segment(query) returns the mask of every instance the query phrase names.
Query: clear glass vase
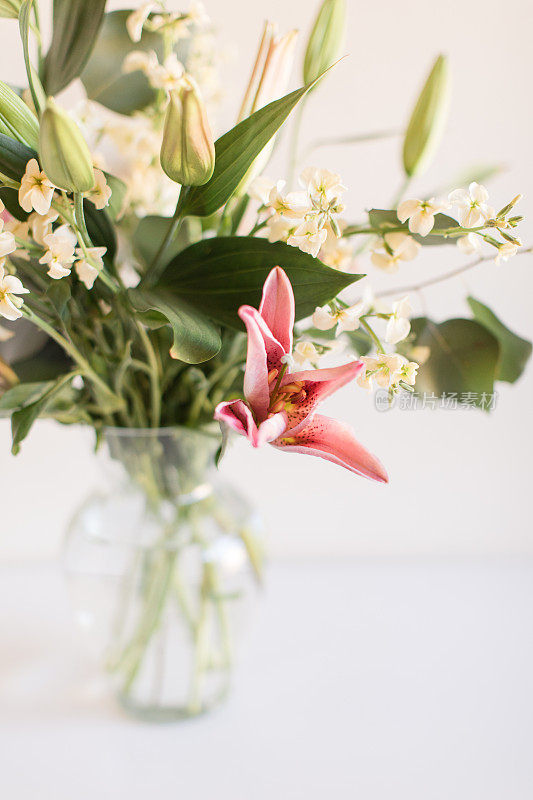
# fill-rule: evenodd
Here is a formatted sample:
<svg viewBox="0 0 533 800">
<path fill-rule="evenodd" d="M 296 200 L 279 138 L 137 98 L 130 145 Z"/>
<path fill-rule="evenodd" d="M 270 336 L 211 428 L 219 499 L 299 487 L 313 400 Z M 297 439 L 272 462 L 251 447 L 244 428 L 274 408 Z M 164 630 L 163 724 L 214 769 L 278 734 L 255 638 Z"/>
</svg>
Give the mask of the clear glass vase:
<svg viewBox="0 0 533 800">
<path fill-rule="evenodd" d="M 91 496 L 74 516 L 66 537 L 65 562 L 77 618 L 93 650 L 103 661 L 123 708 L 144 719 L 165 721 L 197 715 L 217 704 L 229 690 L 237 641 L 257 588 L 261 561 L 262 529 L 257 517 L 239 494 L 222 482 L 213 464 L 220 437 L 208 432 L 175 428 L 157 431 L 149 430 L 110 429 L 106 431 L 105 489 Z"/>
</svg>

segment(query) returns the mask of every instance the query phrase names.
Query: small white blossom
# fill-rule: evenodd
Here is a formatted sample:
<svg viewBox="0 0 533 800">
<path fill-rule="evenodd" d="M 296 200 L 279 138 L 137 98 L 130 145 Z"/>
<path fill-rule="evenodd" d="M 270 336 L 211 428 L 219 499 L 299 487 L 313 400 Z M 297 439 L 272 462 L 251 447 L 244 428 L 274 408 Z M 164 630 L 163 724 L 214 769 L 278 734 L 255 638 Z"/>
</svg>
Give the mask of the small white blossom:
<svg viewBox="0 0 533 800">
<path fill-rule="evenodd" d="M 312 217 L 301 223 L 292 234 L 287 238 L 287 244 L 298 247 L 299 249 L 316 257 L 325 241 L 327 236 L 327 232 L 324 228 L 320 228 L 317 219 Z"/>
<path fill-rule="evenodd" d="M 75 269 L 79 278 L 85 285 L 87 289 L 91 290 L 100 271 L 103 267 L 103 257 L 108 249 L 104 247 L 93 247 L 87 248 L 86 252 L 81 248 L 76 248 L 76 258 L 78 259 L 75 264 Z"/>
<path fill-rule="evenodd" d="M 133 42 L 139 42 L 142 36 L 143 28 L 150 14 L 158 8 L 158 4 L 154 2 L 147 2 L 130 14 L 126 21 L 126 27 L 130 37 Z"/>
<path fill-rule="evenodd" d="M 148 51 L 136 50 L 128 53 L 123 62 L 121 70 L 125 73 L 140 71 L 146 74 L 149 79 L 157 70 L 160 66 L 156 52 L 152 50 Z"/>
<path fill-rule="evenodd" d="M 449 208 L 449 203 L 436 201 L 434 197 L 427 200 L 412 199 L 403 201 L 398 207 L 397 212 L 398 219 L 403 223 L 409 218 L 408 226 L 411 233 L 420 235 L 424 237 L 428 235 L 433 228 L 435 223 L 435 215 Z"/>
<path fill-rule="evenodd" d="M 112 191 L 107 183 L 105 174 L 99 169 L 94 169 L 95 180 L 95 184 L 92 190 L 87 194 L 87 198 L 94 204 L 97 210 L 101 210 L 105 207 L 109 205 L 109 201 Z"/>
<path fill-rule="evenodd" d="M 405 339 L 409 334 L 411 327 L 409 319 L 413 312 L 408 296 L 392 304 L 392 313 L 387 324 L 385 336 L 385 341 L 390 344 L 395 344 Z"/>
<path fill-rule="evenodd" d="M 462 227 L 471 228 L 478 226 L 494 215 L 493 209 L 488 206 L 488 201 L 489 197 L 487 189 L 476 182 L 472 182 L 469 186 L 468 192 L 466 189 L 458 189 L 451 192 L 448 198 L 451 203 L 457 206 L 459 223 Z"/>
<path fill-rule="evenodd" d="M 22 300 L 18 295 L 24 294 L 30 291 L 25 289 L 20 279 L 12 275 L 6 274 L 5 270 L 4 263 L 0 261 L 0 316 L 10 320 L 15 320 L 23 316 L 20 310 L 23 304 Z"/>
<path fill-rule="evenodd" d="M 148 74 L 149 79 L 153 87 L 159 89 L 163 89 L 168 92 L 178 88 L 183 80 L 185 73 L 184 66 L 178 59 L 176 53 L 170 53 L 165 59 L 163 64 L 160 64 Z"/>
<path fill-rule="evenodd" d="M 410 385 L 414 385 L 418 368 L 417 362 L 410 362 L 405 358 L 398 354 L 388 354 L 380 353 L 373 357 L 363 357 L 360 359 L 364 364 L 364 371 L 359 376 L 357 380 L 358 384 L 363 388 L 371 390 L 374 379 L 380 388 L 396 388 L 401 380 Z"/>
<path fill-rule="evenodd" d="M 47 274 L 53 279 L 57 280 L 70 275 L 77 239 L 75 235 L 68 225 L 62 225 L 53 232 L 44 237 L 44 243 L 47 249 L 43 256 L 39 259 L 39 263 L 48 265 L 49 268 Z"/>
<path fill-rule="evenodd" d="M 315 208 L 322 212 L 326 212 L 341 213 L 344 207 L 341 204 L 341 197 L 346 188 L 341 181 L 340 175 L 325 169 L 320 169 L 313 167 L 308 167 L 301 173 L 300 182 L 305 189 L 312 201 Z"/>
<path fill-rule="evenodd" d="M 26 221 L 21 221 L 15 218 L 12 218 L 5 223 L 4 230 L 10 233 L 17 238 L 23 241 L 27 241 L 29 238 L 29 223 Z M 29 256 L 27 250 L 17 245 L 17 249 L 13 253 L 14 256 L 25 260 L 29 260 Z M 0 231 L 1 229 L 2 222 L 0 219 Z"/>
<path fill-rule="evenodd" d="M 503 242 L 498 248 L 498 253 L 495 259 L 495 263 L 499 265 L 502 261 L 505 262 L 510 258 L 514 256 L 518 251 L 520 245 L 509 242 Z"/>
<path fill-rule="evenodd" d="M 346 238 L 338 238 L 329 226 L 327 229 L 327 237 L 321 250 L 319 256 L 322 261 L 329 266 L 340 271 L 351 272 L 356 272 L 356 265 L 353 246 Z M 346 224 L 341 222 L 340 227 L 342 231 Z"/>
<path fill-rule="evenodd" d="M 298 225 L 298 220 L 290 220 L 284 217 L 278 215 L 268 218 L 267 224 L 268 240 L 272 243 L 279 241 L 283 241 L 286 242 L 289 236 L 294 233 Z"/>
<path fill-rule="evenodd" d="M 470 233 L 457 239 L 457 246 L 464 254 L 469 255 L 480 252 L 482 241 L 481 237 L 475 233 Z"/>
<path fill-rule="evenodd" d="M 416 257 L 421 247 L 409 234 L 401 232 L 395 232 L 384 235 L 384 240 L 392 252 L 392 254 L 387 251 L 383 252 L 374 251 L 371 256 L 372 263 L 377 267 L 388 272 L 395 272 L 399 269 L 399 264 L 404 261 L 410 261 Z"/>
<path fill-rule="evenodd" d="M 259 202 L 264 206 L 268 205 L 270 193 L 275 185 L 274 181 L 264 175 L 260 175 L 251 182 L 248 188 L 248 193 L 251 198 Z"/>
<path fill-rule="evenodd" d="M 271 189 L 269 193 L 267 204 L 276 214 L 292 219 L 301 219 L 310 209 L 307 197 L 303 192 L 290 192 L 284 196 L 283 191 L 286 182 L 280 179 Z"/>
<path fill-rule="evenodd" d="M 312 317 L 313 325 L 320 330 L 330 330 L 337 325 L 336 337 L 344 332 L 355 331 L 360 327 L 360 319 L 368 310 L 368 304 L 364 299 L 347 308 L 339 308 L 335 310 L 330 310 L 326 307 L 317 307 Z"/>
<path fill-rule="evenodd" d="M 309 362 L 316 363 L 320 357 L 318 351 L 313 343 L 309 341 L 300 341 L 295 345 L 292 356 L 294 365 L 299 369 Z"/>
<path fill-rule="evenodd" d="M 4 220 L 0 217 L 0 259 L 2 259 L 9 255 L 14 253 L 17 249 L 17 245 L 13 233 L 7 230 L 4 230 Z"/>
<path fill-rule="evenodd" d="M 52 232 L 52 224 L 58 219 L 59 213 L 52 209 L 43 215 L 32 213 L 28 218 L 28 222 L 33 240 L 38 244 L 44 246 L 44 237 Z"/>
<path fill-rule="evenodd" d="M 47 177 L 44 172 L 40 171 L 38 163 L 36 159 L 31 159 L 28 163 L 24 174 L 21 180 L 21 185 L 19 191 L 19 203 L 23 210 L 29 213 L 34 210 L 39 214 L 44 214 L 49 211 L 52 200 L 55 187 Z"/>
</svg>

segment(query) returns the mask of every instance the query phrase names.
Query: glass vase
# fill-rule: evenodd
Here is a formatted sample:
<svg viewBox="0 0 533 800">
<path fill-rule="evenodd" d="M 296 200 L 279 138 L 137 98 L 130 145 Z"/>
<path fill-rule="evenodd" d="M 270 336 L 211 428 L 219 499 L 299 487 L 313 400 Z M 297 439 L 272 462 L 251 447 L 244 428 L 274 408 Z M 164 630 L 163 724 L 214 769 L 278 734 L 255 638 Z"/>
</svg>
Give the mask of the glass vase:
<svg viewBox="0 0 533 800">
<path fill-rule="evenodd" d="M 101 659 L 122 706 L 136 716 L 155 721 L 173 720 L 200 714 L 217 704 L 228 692 L 240 633 L 256 591 L 261 565 L 262 525 L 239 493 L 221 481 L 213 462 L 220 438 L 209 431 L 175 428 L 163 430 L 110 429 L 106 431 L 105 488 L 92 495 L 73 518 L 66 537 L 65 562 L 77 618 L 94 653 Z"/>
</svg>

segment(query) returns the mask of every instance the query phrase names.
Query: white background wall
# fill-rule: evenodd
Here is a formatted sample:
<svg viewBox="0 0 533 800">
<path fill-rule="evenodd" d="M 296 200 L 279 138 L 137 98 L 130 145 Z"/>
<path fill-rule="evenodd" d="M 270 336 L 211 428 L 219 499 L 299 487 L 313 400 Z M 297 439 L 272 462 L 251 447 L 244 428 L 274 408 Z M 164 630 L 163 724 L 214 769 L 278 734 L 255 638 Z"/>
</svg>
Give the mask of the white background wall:
<svg viewBox="0 0 533 800">
<path fill-rule="evenodd" d="M 240 483 L 265 513 L 271 529 L 271 553 L 281 556 L 365 555 L 503 553 L 533 553 L 533 531 L 530 524 L 533 372 L 532 368 L 517 386 L 499 386 L 498 406 L 492 415 L 462 411 L 375 411 L 371 397 L 351 386 L 329 402 L 330 412 L 352 422 L 362 441 L 379 455 L 390 471 L 390 486 L 375 486 L 322 461 L 280 454 L 268 448 L 259 453 L 238 442 L 223 468 L 229 478 Z M 522 229 L 525 244 L 533 242 L 533 209 L 531 153 L 531 6 L 527 0 L 468 0 L 449 0 L 445 5 L 414 0 L 365 3 L 349 0 L 347 58 L 308 104 L 303 144 L 319 136 L 347 134 L 403 125 L 425 74 L 438 51 L 450 55 L 454 80 L 451 113 L 445 141 L 431 170 L 413 189 L 432 189 L 474 163 L 501 162 L 508 166 L 506 173 L 490 184 L 495 206 L 500 207 L 519 191 L 526 195 L 520 210 L 529 217 Z M 91 454 L 91 433 L 40 422 L 16 459 L 9 455 L 9 422 L 0 420 L 0 560 L 56 555 L 67 518 L 98 477 L 98 466 Z M 524 255 L 498 268 L 489 262 L 458 281 L 440 285 L 415 298 L 417 313 L 428 309 L 438 319 L 467 313 L 463 297 L 469 292 L 493 307 L 515 331 L 533 338 L 531 315 L 533 258 Z M 240 58 L 226 68 L 228 109 L 222 121 L 229 127 L 237 107 L 263 18 L 268 15 L 285 30 L 296 26 L 307 32 L 314 3 L 303 0 L 271 0 L 267 3 L 212 0 L 207 7 L 220 28 L 222 40 L 235 46 Z M 365 206 L 386 206 L 401 180 L 398 142 L 322 149 L 314 163 L 339 171 L 350 190 L 347 203 L 354 218 Z M 428 252 L 395 276 L 377 275 L 365 261 L 375 287 L 407 283 L 462 263 L 458 252 L 445 248 Z M 14 84 L 23 80 L 22 58 L 15 23 L 0 22 L 0 76 Z M 272 177 L 283 176 L 284 157 L 268 168 Z"/>
</svg>

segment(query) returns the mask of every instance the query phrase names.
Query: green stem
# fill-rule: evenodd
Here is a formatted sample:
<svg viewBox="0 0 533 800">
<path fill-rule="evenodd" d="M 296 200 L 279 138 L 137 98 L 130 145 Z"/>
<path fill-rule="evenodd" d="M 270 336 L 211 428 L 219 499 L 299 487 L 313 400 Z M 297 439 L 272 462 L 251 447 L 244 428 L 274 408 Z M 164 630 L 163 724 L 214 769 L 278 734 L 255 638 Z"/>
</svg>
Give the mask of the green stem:
<svg viewBox="0 0 533 800">
<path fill-rule="evenodd" d="M 138 323 L 137 327 L 139 332 L 140 337 L 147 355 L 150 373 L 151 398 L 152 416 L 152 428 L 158 428 L 161 421 L 161 397 L 160 384 L 159 367 L 156 355 L 148 334 L 142 324 Z"/>
<path fill-rule="evenodd" d="M 380 340 L 371 327 L 364 318 L 360 318 L 360 322 L 362 326 L 366 331 L 376 346 L 378 352 L 384 352 L 384 348 Z"/>
<path fill-rule="evenodd" d="M 164 265 L 164 257 L 168 247 L 177 234 L 183 221 L 183 212 L 184 200 L 188 189 L 182 187 L 175 211 L 170 223 L 166 234 L 156 254 L 143 279 L 142 284 L 154 284 L 159 277 Z"/>
</svg>

